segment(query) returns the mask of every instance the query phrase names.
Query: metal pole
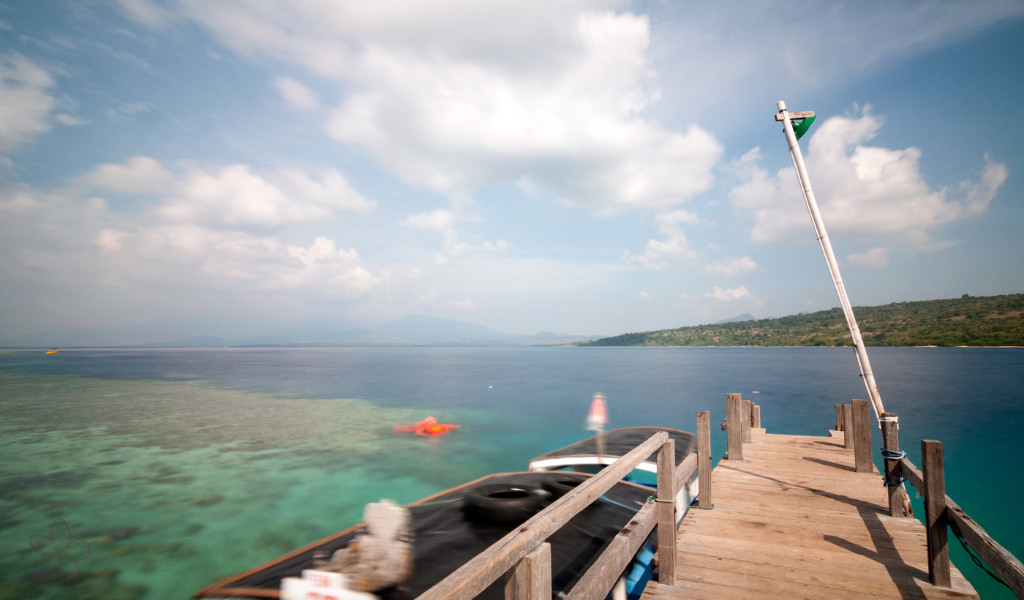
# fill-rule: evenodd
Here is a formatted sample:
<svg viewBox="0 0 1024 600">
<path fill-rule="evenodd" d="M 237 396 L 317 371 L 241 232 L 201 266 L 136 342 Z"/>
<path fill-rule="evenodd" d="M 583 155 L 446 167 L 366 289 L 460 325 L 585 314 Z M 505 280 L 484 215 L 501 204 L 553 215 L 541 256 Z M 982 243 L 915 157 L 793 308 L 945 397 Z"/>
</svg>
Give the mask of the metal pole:
<svg viewBox="0 0 1024 600">
<path fill-rule="evenodd" d="M 864 343 L 844 286 L 836 259 L 814 196 L 794 129 L 784 101 L 779 101 L 778 106 L 788 144 L 806 204 L 847 322 L 855 349 L 860 372 L 875 411 L 876 417 L 884 412 L 882 400 L 877 388 Z"/>
</svg>

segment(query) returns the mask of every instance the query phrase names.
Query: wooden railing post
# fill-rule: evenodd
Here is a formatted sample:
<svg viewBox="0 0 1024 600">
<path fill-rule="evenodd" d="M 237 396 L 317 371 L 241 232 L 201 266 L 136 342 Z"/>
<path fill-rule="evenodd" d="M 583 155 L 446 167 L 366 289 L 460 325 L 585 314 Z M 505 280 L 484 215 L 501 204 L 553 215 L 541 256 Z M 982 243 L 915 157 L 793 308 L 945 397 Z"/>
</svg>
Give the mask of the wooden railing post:
<svg viewBox="0 0 1024 600">
<path fill-rule="evenodd" d="M 844 429 L 843 405 L 840 404 L 835 405 L 836 411 L 836 424 L 835 431 L 843 431 Z"/>
<path fill-rule="evenodd" d="M 709 509 L 713 507 L 712 497 L 711 468 L 712 459 L 710 449 L 710 411 L 698 411 L 697 416 L 698 485 L 699 508 Z"/>
<path fill-rule="evenodd" d="M 843 405 L 844 444 L 845 449 L 854 449 L 854 433 L 853 428 L 852 405 Z"/>
<path fill-rule="evenodd" d="M 753 427 L 758 429 L 762 429 L 761 422 L 761 407 L 758 405 L 753 405 Z"/>
<path fill-rule="evenodd" d="M 895 517 L 908 517 L 904 509 L 903 501 L 904 492 L 901 485 L 903 472 L 900 460 L 897 456 L 893 458 L 884 458 L 885 479 L 887 487 L 890 516 Z M 898 417 L 893 413 L 883 413 L 879 419 L 881 427 L 883 440 L 883 446 L 886 451 L 894 455 L 899 452 Z"/>
<path fill-rule="evenodd" d="M 851 408 L 853 416 L 853 431 L 856 473 L 871 473 L 875 470 L 872 459 L 871 432 L 869 405 L 867 400 L 856 400 L 852 400 Z"/>
<path fill-rule="evenodd" d="M 505 600 L 550 600 L 552 596 L 551 553 L 551 545 L 545 541 L 518 562 L 515 567 L 507 572 L 505 578 Z"/>
<path fill-rule="evenodd" d="M 743 460 L 743 437 L 741 429 L 742 414 L 741 399 L 740 394 L 726 394 L 726 404 L 727 458 L 730 460 Z"/>
<path fill-rule="evenodd" d="M 752 401 L 741 400 L 742 414 L 742 438 L 744 443 L 748 443 L 752 441 L 751 436 L 752 406 Z"/>
<path fill-rule="evenodd" d="M 675 456 L 675 445 L 674 440 L 668 439 L 658 452 L 657 461 L 657 518 L 659 583 L 671 586 L 675 584 L 676 536 L 675 505 L 676 492 L 674 484 Z"/>
<path fill-rule="evenodd" d="M 947 533 L 948 520 L 946 513 L 944 478 L 943 449 L 941 442 L 933 440 L 921 440 L 921 451 L 923 466 L 923 484 L 925 488 L 925 522 L 926 526 L 929 572 L 930 579 L 933 585 L 947 588 L 951 586 L 950 566 Z"/>
</svg>

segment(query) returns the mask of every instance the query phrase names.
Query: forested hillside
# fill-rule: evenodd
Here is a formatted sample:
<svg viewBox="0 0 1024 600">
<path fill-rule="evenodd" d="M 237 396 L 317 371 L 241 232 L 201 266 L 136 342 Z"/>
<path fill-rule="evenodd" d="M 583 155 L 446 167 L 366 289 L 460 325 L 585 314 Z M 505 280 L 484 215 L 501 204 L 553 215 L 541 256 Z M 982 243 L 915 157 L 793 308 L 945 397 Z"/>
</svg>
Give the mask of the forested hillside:
<svg viewBox="0 0 1024 600">
<path fill-rule="evenodd" d="M 854 311 L 867 346 L 1024 346 L 1024 294 L 977 297 L 898 303 L 869 307 L 854 307 Z M 578 344 L 582 346 L 836 346 L 851 345 L 851 339 L 841 309 L 835 309 L 774 319 L 693 326 L 666 330 L 626 334 Z"/>
</svg>

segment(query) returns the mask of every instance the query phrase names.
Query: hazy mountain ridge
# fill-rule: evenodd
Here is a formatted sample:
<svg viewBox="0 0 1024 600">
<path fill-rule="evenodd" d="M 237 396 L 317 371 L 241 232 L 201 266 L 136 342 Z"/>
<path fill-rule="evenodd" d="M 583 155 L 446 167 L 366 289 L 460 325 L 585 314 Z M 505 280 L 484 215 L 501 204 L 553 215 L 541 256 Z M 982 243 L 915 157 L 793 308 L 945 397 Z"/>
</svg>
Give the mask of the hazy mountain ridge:
<svg viewBox="0 0 1024 600">
<path fill-rule="evenodd" d="M 261 347 L 381 345 L 501 345 L 562 344 L 596 339 L 601 336 L 584 336 L 543 331 L 535 335 L 521 335 L 506 333 L 468 322 L 421 315 L 411 315 L 368 329 L 354 327 L 342 328 L 328 322 L 272 325 L 279 332 L 253 335 L 174 335 L 175 324 L 162 322 L 126 323 L 115 327 L 59 330 L 0 340 L 0 347 L 10 348 L 87 347 L 161 347 Z M 237 331 L 241 328 L 233 324 L 230 329 Z"/>
<path fill-rule="evenodd" d="M 903 302 L 871 307 L 853 307 L 866 346 L 1024 346 L 1024 294 L 1007 295 L 909 302 Z M 846 346 L 852 344 L 842 311 L 839 307 L 828 310 L 773 319 L 724 322 L 673 329 L 633 333 L 579 343 L 580 346 Z"/>
</svg>

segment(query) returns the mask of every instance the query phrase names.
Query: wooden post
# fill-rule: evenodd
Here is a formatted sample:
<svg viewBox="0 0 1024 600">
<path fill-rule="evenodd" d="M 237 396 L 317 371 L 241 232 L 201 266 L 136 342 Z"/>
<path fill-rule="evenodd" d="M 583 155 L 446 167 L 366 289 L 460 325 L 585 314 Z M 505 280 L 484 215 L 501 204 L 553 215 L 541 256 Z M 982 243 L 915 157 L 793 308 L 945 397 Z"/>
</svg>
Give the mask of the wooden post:
<svg viewBox="0 0 1024 600">
<path fill-rule="evenodd" d="M 871 473 L 875 470 L 872 462 L 871 427 L 868 400 L 852 400 L 851 408 L 853 415 L 853 431 L 856 473 Z"/>
<path fill-rule="evenodd" d="M 925 495 L 924 501 L 930 583 L 936 586 L 949 588 L 951 583 L 949 555 L 947 539 L 947 528 L 948 520 L 946 514 L 944 479 L 943 448 L 941 442 L 933 440 L 921 440 L 921 449 Z"/>
<path fill-rule="evenodd" d="M 675 445 L 674 440 L 670 439 L 659 450 L 657 460 L 657 515 L 659 583 L 671 586 L 675 584 L 676 536 L 675 511 L 675 499 L 676 493 L 674 484 L 675 456 Z M 550 588 L 546 599 L 550 598 Z"/>
<path fill-rule="evenodd" d="M 835 431 L 844 431 L 844 424 L 843 409 L 841 404 L 835 405 L 836 409 L 836 424 Z"/>
<path fill-rule="evenodd" d="M 762 428 L 761 421 L 761 407 L 758 405 L 754 405 L 753 410 L 753 427 L 758 429 Z"/>
<path fill-rule="evenodd" d="M 505 576 L 505 600 L 550 600 L 552 596 L 551 587 L 552 582 L 551 567 L 551 548 L 549 543 L 543 542 L 534 550 L 521 559 Z"/>
<path fill-rule="evenodd" d="M 698 411 L 697 416 L 698 476 L 698 488 L 699 500 L 698 504 L 700 508 L 708 509 L 713 508 L 711 476 L 711 467 L 712 459 L 710 449 L 710 411 Z"/>
<path fill-rule="evenodd" d="M 726 408 L 727 416 L 726 420 L 727 442 L 727 458 L 730 460 L 743 460 L 743 438 L 741 429 L 742 411 L 740 394 L 726 394 Z"/>
<path fill-rule="evenodd" d="M 854 449 L 854 433 L 853 428 L 852 405 L 843 405 L 844 444 L 845 449 Z"/>
<path fill-rule="evenodd" d="M 890 516 L 895 517 L 906 517 L 903 505 L 903 489 L 899 484 L 902 479 L 902 467 L 899 458 L 884 458 L 885 480 L 887 484 L 888 499 Z M 899 451 L 898 418 L 894 413 L 883 413 L 879 418 L 882 432 L 884 450 L 895 453 Z"/>
<path fill-rule="evenodd" d="M 747 443 L 751 442 L 751 438 L 752 402 L 743 400 L 741 400 L 742 414 L 742 421 L 741 425 L 743 442 Z"/>
</svg>

